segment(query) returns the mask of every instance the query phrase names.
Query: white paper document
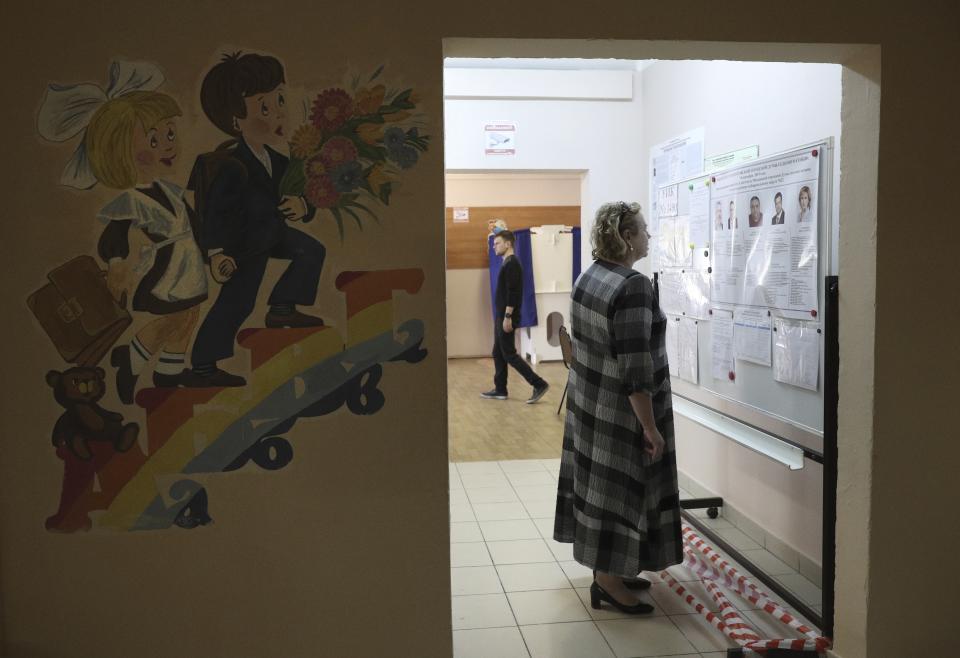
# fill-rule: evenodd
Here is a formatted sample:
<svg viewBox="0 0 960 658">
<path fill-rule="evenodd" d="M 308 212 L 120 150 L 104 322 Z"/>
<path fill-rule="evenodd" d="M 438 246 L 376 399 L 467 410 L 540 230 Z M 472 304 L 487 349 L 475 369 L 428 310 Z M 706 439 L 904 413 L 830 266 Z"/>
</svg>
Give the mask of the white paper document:
<svg viewBox="0 0 960 658">
<path fill-rule="evenodd" d="M 679 354 L 679 317 L 668 315 L 665 340 L 667 353 L 669 374 L 672 376 L 678 376 L 680 359 Z"/>
<path fill-rule="evenodd" d="M 778 381 L 814 391 L 818 389 L 820 346 L 820 336 L 817 332 L 818 324 L 777 318 L 774 323 L 773 367 L 774 378 Z"/>
<path fill-rule="evenodd" d="M 659 287 L 659 304 L 661 308 L 666 314 L 679 315 L 684 314 L 686 306 L 682 292 L 682 276 L 679 270 L 677 271 L 665 271 L 661 272 L 658 279 Z"/>
<path fill-rule="evenodd" d="M 794 152 L 781 157 L 716 174 L 711 194 L 713 298 L 716 302 L 759 306 L 807 313 L 818 310 L 818 245 L 819 159 L 810 152 Z"/>
<path fill-rule="evenodd" d="M 689 238 L 691 243 L 698 247 L 703 247 L 709 245 L 710 235 L 710 189 L 701 180 L 694 184 L 694 189 L 689 192 L 689 204 L 688 208 L 689 220 Z"/>
<path fill-rule="evenodd" d="M 711 334 L 711 349 L 712 375 L 713 379 L 734 382 L 735 378 L 734 340 L 734 325 L 733 314 L 729 311 L 714 309 L 710 320 Z"/>
<path fill-rule="evenodd" d="M 658 238 L 658 267 L 689 267 L 692 263 L 692 255 L 689 219 L 688 215 L 670 218 L 661 218 L 660 225 L 660 232 Z"/>
<path fill-rule="evenodd" d="M 772 323 L 767 310 L 763 309 L 743 308 L 737 308 L 734 313 L 734 346 L 735 358 L 767 366 L 771 365 L 771 332 Z"/>
<path fill-rule="evenodd" d="M 679 376 L 684 379 L 694 384 L 698 384 L 698 324 L 696 320 L 684 317 L 680 319 L 679 326 Z"/>
</svg>

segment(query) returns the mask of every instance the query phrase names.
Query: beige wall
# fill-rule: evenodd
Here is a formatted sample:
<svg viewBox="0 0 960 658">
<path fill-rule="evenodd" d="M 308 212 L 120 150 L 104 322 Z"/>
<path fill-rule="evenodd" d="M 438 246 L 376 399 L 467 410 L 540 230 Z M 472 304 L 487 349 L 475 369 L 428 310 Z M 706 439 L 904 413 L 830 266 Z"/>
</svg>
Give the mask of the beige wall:
<svg viewBox="0 0 960 658">
<path fill-rule="evenodd" d="M 845 77 L 862 103 L 876 107 L 879 75 L 855 56 L 860 48 L 806 47 L 802 43 L 875 43 L 883 50 L 876 215 L 870 202 L 870 146 L 877 133 L 844 130 L 844 162 L 855 194 L 841 196 L 856 221 L 843 220 L 840 261 L 854 268 L 842 285 L 840 513 L 836 655 L 846 658 L 951 655 L 947 632 L 955 609 L 953 590 L 940 584 L 951 563 L 958 522 L 954 473 L 960 450 L 951 432 L 958 377 L 957 309 L 942 302 L 957 274 L 951 258 L 931 257 L 938 245 L 960 244 L 960 233 L 941 193 L 954 187 L 960 52 L 957 3 L 944 0 L 917 5 L 816 2 L 802 11 L 753 0 L 733 5 L 612 2 L 599 11 L 588 5 L 557 8 L 544 1 L 486 4 L 484 15 L 510 15 L 505 22 L 474 21 L 458 6 L 431 0 L 416 6 L 371 1 L 363 6 L 290 2 L 227 10 L 213 3 L 37 4 L 7 8 L 0 41 L 11 80 L 1 91 L 5 121 L 4 175 L 9 236 L 4 242 L 4 396 L 0 560 L 5 651 L 12 656 L 281 656 L 347 655 L 449 656 L 443 312 L 442 165 L 435 151 L 411 175 L 382 229 L 360 247 L 332 248 L 323 283 L 345 266 L 416 264 L 427 273 L 424 290 L 401 301 L 402 313 L 426 320 L 430 358 L 416 368 L 390 370 L 384 384 L 389 406 L 378 416 L 360 419 L 340 414 L 298 431 L 296 468 L 281 474 L 243 474 L 217 482 L 218 524 L 200 533 L 52 536 L 41 528 L 58 490 L 58 465 L 47 442 L 56 410 L 39 375 L 57 361 L 22 304 L 51 261 L 58 263 L 94 238 L 89 219 L 97 203 L 56 189 L 51 183 L 69 151 L 41 146 L 33 133 L 35 105 L 47 81 L 99 79 L 109 58 L 119 54 L 162 63 L 177 93 L 193 99 L 200 70 L 226 45 L 277 52 L 288 62 L 291 75 L 311 85 L 329 82 L 348 64 L 363 72 L 389 60 L 390 70 L 421 89 L 439 135 L 441 39 L 450 35 L 517 38 L 508 54 L 840 61 L 856 65 L 866 81 Z M 729 41 L 776 38 L 794 45 L 732 46 Z M 624 40 L 610 41 L 535 43 L 545 37 Z M 903 230 L 916 217 L 925 222 L 923 231 Z M 202 125 L 194 105 L 186 124 Z M 847 141 L 861 135 L 862 150 Z"/>
<path fill-rule="evenodd" d="M 517 173 L 448 173 L 446 177 L 446 203 L 447 207 L 494 206 L 579 206 L 581 177 L 574 173 Z M 489 356 L 493 342 L 493 334 L 488 269 L 447 270 L 447 354 L 450 358 Z"/>
</svg>

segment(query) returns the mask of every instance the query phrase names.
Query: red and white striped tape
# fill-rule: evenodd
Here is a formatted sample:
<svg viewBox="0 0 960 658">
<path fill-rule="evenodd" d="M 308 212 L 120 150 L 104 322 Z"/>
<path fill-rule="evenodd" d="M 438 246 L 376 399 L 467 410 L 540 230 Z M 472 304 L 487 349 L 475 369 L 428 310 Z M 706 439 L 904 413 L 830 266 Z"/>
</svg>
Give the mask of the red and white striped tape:
<svg viewBox="0 0 960 658">
<path fill-rule="evenodd" d="M 684 565 L 691 569 L 704 583 L 721 610 L 718 614 L 711 611 L 665 570 L 659 575 L 674 591 L 709 622 L 743 648 L 746 655 L 765 655 L 768 649 L 786 649 L 812 651 L 822 654 L 831 646 L 830 640 L 819 635 L 811 628 L 801 623 L 749 580 L 746 576 L 741 574 L 687 525 L 683 524 L 683 532 L 685 560 Z M 716 581 L 721 581 L 762 610 L 805 636 L 805 638 L 787 639 L 762 639 L 740 616 L 739 611 L 733 606 L 719 587 Z"/>
</svg>

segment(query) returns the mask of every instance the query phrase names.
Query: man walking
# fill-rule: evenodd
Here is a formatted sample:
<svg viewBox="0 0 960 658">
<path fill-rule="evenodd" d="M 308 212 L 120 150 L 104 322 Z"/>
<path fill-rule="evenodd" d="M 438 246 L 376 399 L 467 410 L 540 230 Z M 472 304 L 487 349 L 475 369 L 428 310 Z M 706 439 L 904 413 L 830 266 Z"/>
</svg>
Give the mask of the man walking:
<svg viewBox="0 0 960 658">
<path fill-rule="evenodd" d="M 514 332 L 514 320 L 519 318 L 522 295 L 522 266 L 514 254 L 514 234 L 507 229 L 497 233 L 493 240 L 494 251 L 503 261 L 498 277 L 495 295 L 496 316 L 494 329 L 495 339 L 492 355 L 495 363 L 494 389 L 480 395 L 487 399 L 506 400 L 508 396 L 507 390 L 508 364 L 514 368 L 533 388 L 533 393 L 526 403 L 531 404 L 540 400 L 549 388 L 549 384 L 535 373 L 522 357 L 516 352 Z"/>
</svg>

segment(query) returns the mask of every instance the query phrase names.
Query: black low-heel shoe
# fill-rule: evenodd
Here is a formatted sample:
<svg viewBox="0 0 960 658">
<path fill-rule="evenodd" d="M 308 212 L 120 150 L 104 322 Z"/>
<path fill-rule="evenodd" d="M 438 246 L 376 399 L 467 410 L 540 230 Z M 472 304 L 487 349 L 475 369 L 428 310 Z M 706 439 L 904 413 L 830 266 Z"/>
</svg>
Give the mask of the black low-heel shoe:
<svg viewBox="0 0 960 658">
<path fill-rule="evenodd" d="M 601 601 L 607 602 L 620 611 L 627 614 L 648 614 L 654 611 L 654 607 L 644 602 L 640 602 L 632 606 L 625 605 L 619 602 L 599 586 L 597 582 L 593 582 L 590 589 L 591 603 L 591 607 L 598 610 L 601 609 Z"/>
<path fill-rule="evenodd" d="M 628 589 L 636 591 L 645 590 L 651 588 L 651 582 L 643 578 L 628 579 L 624 578 L 622 582 Z M 593 574 L 594 580 L 596 577 L 596 572 L 594 569 Z"/>
</svg>

